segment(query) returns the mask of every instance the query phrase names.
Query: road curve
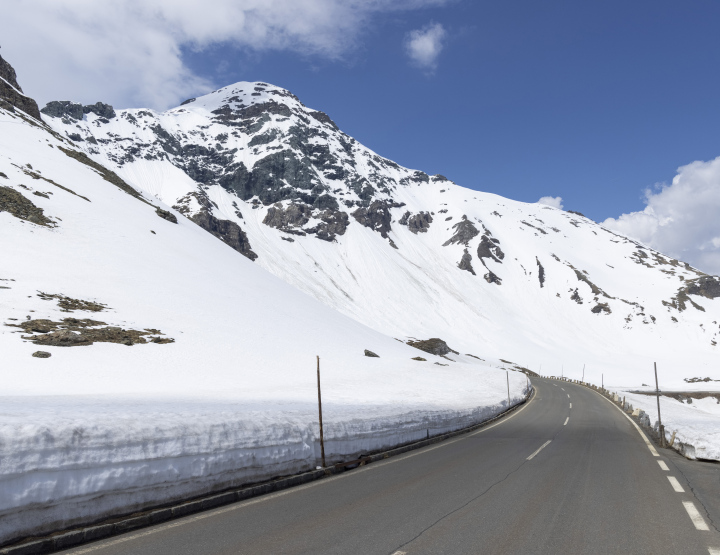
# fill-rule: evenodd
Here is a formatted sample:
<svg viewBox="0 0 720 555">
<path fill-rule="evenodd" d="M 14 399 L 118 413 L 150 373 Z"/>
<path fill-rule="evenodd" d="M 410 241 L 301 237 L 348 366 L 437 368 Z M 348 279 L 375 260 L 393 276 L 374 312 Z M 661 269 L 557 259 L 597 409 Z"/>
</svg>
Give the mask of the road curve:
<svg viewBox="0 0 720 555">
<path fill-rule="evenodd" d="M 170 555 L 383 554 L 392 555 L 451 554 L 677 554 L 720 554 L 720 535 L 680 473 L 674 473 L 661 449 L 656 457 L 630 419 L 596 392 L 569 383 L 533 378 L 536 394 L 531 403 L 490 427 L 403 455 L 309 484 L 62 552 L 75 555 Z"/>
</svg>

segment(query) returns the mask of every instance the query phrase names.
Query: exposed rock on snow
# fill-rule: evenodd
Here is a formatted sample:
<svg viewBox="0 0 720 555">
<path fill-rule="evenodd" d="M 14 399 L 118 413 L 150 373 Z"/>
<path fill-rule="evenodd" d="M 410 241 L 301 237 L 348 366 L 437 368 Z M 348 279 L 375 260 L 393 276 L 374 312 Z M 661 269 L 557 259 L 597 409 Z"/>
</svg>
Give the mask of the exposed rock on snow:
<svg viewBox="0 0 720 555">
<path fill-rule="evenodd" d="M 446 342 L 439 338 L 431 338 L 427 340 L 410 340 L 406 343 L 413 347 L 431 354 L 439 356 L 443 356 L 450 353 L 459 354 L 459 352 L 455 351 L 448 346 Z"/>
<path fill-rule="evenodd" d="M 22 336 L 23 339 L 27 339 L 38 345 L 57 346 L 61 347 L 72 346 L 84 346 L 91 345 L 96 342 L 117 343 L 130 346 L 136 344 L 142 344 L 150 342 L 160 344 L 173 343 L 174 339 L 160 336 L 164 335 L 159 330 L 149 329 L 142 331 L 109 326 L 104 322 L 87 319 L 65 318 L 60 323 L 45 319 L 28 320 L 19 324 L 5 324 L 9 326 L 21 328 L 24 332 L 37 335 Z"/>
<path fill-rule="evenodd" d="M 367 357 L 372 357 L 379 358 L 379 355 L 369 350 L 365 349 L 364 351 L 364 355 Z"/>
<path fill-rule="evenodd" d="M 407 210 L 398 223 L 407 226 L 410 231 L 415 234 L 427 232 L 433 220 L 432 215 L 428 212 L 422 212 L 412 215 L 412 213 Z"/>
<path fill-rule="evenodd" d="M 451 244 L 462 244 L 468 247 L 470 241 L 480 233 L 472 222 L 468 220 L 466 215 L 463 215 L 462 220 L 454 225 L 453 227 L 456 231 L 452 237 L 443 244 L 443 246 L 447 246 Z"/>
<path fill-rule="evenodd" d="M 474 275 L 476 274 L 472 266 L 472 257 L 468 250 L 464 248 L 463 256 L 458 264 L 458 268 L 468 271 Z"/>
<path fill-rule="evenodd" d="M 98 312 L 108 309 L 107 305 L 100 303 L 71 298 L 61 294 L 50 294 L 39 292 L 37 296 L 44 300 L 57 300 L 58 307 L 64 312 L 73 312 L 77 310 L 93 312 Z"/>
<path fill-rule="evenodd" d="M 24 220 L 39 225 L 48 227 L 52 227 L 56 224 L 44 215 L 44 210 L 38 207 L 21 193 L 9 187 L 0 186 L 0 212 L 7 212 L 19 219 Z"/>
<path fill-rule="evenodd" d="M 38 120 L 42 119 L 36 102 L 31 98 L 24 95 L 22 90 L 16 79 L 16 73 L 13 67 L 0 56 L 0 107 L 7 110 L 12 113 L 18 108 L 27 114 Z"/>
</svg>

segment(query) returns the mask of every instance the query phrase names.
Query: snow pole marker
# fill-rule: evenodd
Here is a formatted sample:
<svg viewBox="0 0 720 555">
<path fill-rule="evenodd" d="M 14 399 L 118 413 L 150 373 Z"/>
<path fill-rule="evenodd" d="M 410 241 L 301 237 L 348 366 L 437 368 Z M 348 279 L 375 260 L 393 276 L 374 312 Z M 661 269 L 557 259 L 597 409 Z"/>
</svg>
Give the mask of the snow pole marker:
<svg viewBox="0 0 720 555">
<path fill-rule="evenodd" d="M 322 465 L 324 469 L 326 466 L 324 444 L 323 424 L 322 417 L 321 391 L 320 372 L 320 359 L 317 355 L 317 378 L 318 396 L 319 418 L 319 425 L 320 435 L 321 451 Z"/>
<path fill-rule="evenodd" d="M 663 427 L 661 419 L 660 402 L 660 392 L 658 383 L 657 372 L 657 364 L 658 363 L 654 362 L 654 369 L 656 385 L 656 395 L 658 415 L 658 431 L 660 435 L 660 446 L 665 447 L 664 427 Z"/>
<path fill-rule="evenodd" d="M 506 370 L 507 387 L 508 391 L 508 409 L 510 406 L 510 398 L 509 379 L 509 371 Z"/>
</svg>

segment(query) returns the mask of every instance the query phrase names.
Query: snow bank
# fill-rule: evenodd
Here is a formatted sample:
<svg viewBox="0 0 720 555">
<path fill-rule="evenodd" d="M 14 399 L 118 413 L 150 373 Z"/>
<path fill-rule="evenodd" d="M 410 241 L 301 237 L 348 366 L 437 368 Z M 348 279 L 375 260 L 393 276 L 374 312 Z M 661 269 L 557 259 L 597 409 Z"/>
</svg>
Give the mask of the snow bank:
<svg viewBox="0 0 720 555">
<path fill-rule="evenodd" d="M 692 404 L 687 404 L 670 397 L 661 396 L 660 400 L 662 421 L 665 428 L 667 441 L 675 434 L 675 446 L 687 457 L 692 459 L 699 458 L 720 461 L 720 407 L 715 398 L 693 399 Z M 626 397 L 626 402 L 631 404 L 634 408 L 643 410 L 648 416 L 654 428 L 658 426 L 656 397 L 622 391 L 618 391 L 618 395 Z"/>
<path fill-rule="evenodd" d="M 3 377 L 0 381 L 0 544 L 28 534 L 37 534 L 228 487 L 312 468 L 318 464 L 316 355 L 321 356 L 327 460 L 332 462 L 479 422 L 508 408 L 506 372 L 476 358 L 451 354 L 450 359 L 427 354 L 341 314 L 280 280 L 178 214 L 177 225 L 157 216 L 155 207 L 132 197 L 59 149 L 73 146 L 0 109 L 0 182 L 44 210 L 54 227 L 36 225 L 3 211 L 0 215 L 0 349 L 3 357 Z M 108 343 L 69 347 L 34 345 L 16 325 L 29 319 L 59 322 L 65 318 L 92 319 L 118 328 L 159 330 L 175 343 L 127 345 Z M 105 304 L 102 312 L 63 311 L 56 299 L 40 296 L 41 292 Z M 517 403 L 525 396 L 526 376 L 510 371 L 510 402 Z M 30 356 L 38 350 L 50 352 L 50 359 Z M 365 348 L 380 355 L 379 359 L 364 356 Z"/>
</svg>

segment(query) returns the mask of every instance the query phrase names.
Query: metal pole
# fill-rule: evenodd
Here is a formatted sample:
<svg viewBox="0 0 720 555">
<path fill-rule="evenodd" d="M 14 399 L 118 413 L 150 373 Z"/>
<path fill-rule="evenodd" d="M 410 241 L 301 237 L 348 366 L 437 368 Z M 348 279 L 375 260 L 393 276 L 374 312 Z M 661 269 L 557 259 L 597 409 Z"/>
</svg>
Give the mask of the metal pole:
<svg viewBox="0 0 720 555">
<path fill-rule="evenodd" d="M 508 393 L 508 409 L 510 406 L 510 399 L 509 380 L 509 371 L 506 370 L 507 387 Z"/>
<path fill-rule="evenodd" d="M 660 403 L 659 396 L 660 398 L 660 392 L 658 383 L 657 372 L 657 364 L 655 361 L 654 367 L 656 386 L 656 394 L 658 414 L 658 423 L 659 425 L 658 430 L 660 434 L 660 446 L 664 448 L 664 431 L 661 420 Z"/>
<path fill-rule="evenodd" d="M 604 389 L 604 374 L 601 374 L 601 389 L 605 390 Z"/>
<path fill-rule="evenodd" d="M 584 377 L 585 369 L 585 365 L 584 363 L 583 368 L 582 381 L 584 384 Z"/>
<path fill-rule="evenodd" d="M 321 449 L 322 465 L 324 469 L 326 466 L 324 444 L 323 426 L 322 413 L 321 392 L 320 371 L 320 359 L 317 355 L 317 379 L 318 395 L 319 417 L 320 441 L 321 445 Z"/>
</svg>

